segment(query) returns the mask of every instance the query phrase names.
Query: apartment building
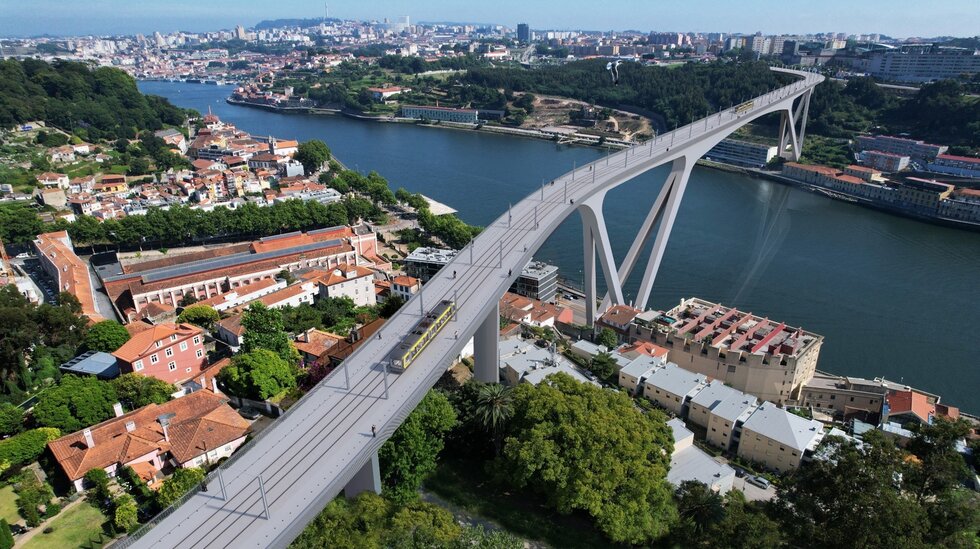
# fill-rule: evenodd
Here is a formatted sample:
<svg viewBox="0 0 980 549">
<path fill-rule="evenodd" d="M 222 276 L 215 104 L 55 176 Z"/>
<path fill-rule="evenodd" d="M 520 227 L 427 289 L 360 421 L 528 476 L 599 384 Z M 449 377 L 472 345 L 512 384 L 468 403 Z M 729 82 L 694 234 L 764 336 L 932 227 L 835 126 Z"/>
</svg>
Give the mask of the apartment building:
<svg viewBox="0 0 980 549">
<path fill-rule="evenodd" d="M 325 274 L 315 279 L 315 281 L 319 288 L 319 294 L 321 298 L 326 297 L 335 298 L 346 297 L 351 299 L 356 306 L 374 306 L 377 302 L 374 284 L 374 273 L 371 269 L 351 264 L 340 264 Z"/>
<path fill-rule="evenodd" d="M 855 145 L 859 151 L 873 150 L 897 155 L 910 157 L 911 159 L 925 163 L 935 160 L 937 156 L 943 154 L 948 150 L 948 146 L 925 143 L 924 141 L 892 136 L 880 135 L 863 135 L 855 137 Z"/>
<path fill-rule="evenodd" d="M 460 109 L 444 107 L 404 105 L 401 108 L 401 116 L 405 118 L 410 118 L 422 120 L 443 121 L 450 122 L 474 124 L 478 123 L 478 111 L 473 109 Z"/>
<path fill-rule="evenodd" d="M 667 363 L 664 367 L 657 369 L 644 380 L 643 387 L 643 396 L 675 414 L 682 417 L 686 416 L 690 400 L 708 383 L 706 376 L 683 369 L 673 363 Z"/>
<path fill-rule="evenodd" d="M 713 147 L 705 156 L 708 160 L 727 163 L 745 167 L 762 168 L 777 156 L 778 147 L 764 144 L 726 138 Z"/>
<path fill-rule="evenodd" d="M 823 426 L 820 422 L 795 415 L 766 402 L 759 406 L 743 424 L 737 454 L 741 458 L 759 463 L 772 470 L 781 473 L 798 468 L 805 457 L 812 453 L 822 440 L 824 435 Z"/>
<path fill-rule="evenodd" d="M 929 163 L 928 168 L 930 171 L 944 174 L 973 178 L 980 178 L 980 158 L 959 156 L 953 155 L 939 154 L 933 162 Z"/>
<path fill-rule="evenodd" d="M 618 374 L 619 386 L 624 388 L 631 394 L 636 394 L 638 390 L 642 390 L 645 382 L 656 370 L 665 366 L 666 362 L 664 359 L 646 355 L 642 355 L 633 359 L 627 364 L 620 369 Z"/>
<path fill-rule="evenodd" d="M 119 360 L 120 370 L 124 373 L 136 373 L 157 378 L 172 384 L 176 384 L 198 376 L 208 363 L 204 345 L 204 331 L 199 327 L 189 324 L 180 324 L 166 323 L 157 325 L 136 334 L 112 354 Z"/>
<path fill-rule="evenodd" d="M 88 267 L 75 253 L 72 243 L 67 231 L 56 232 L 40 234 L 32 243 L 41 266 L 44 271 L 54 282 L 58 292 L 66 292 L 76 296 L 81 306 L 81 313 L 89 318 L 93 323 L 103 320 L 96 307 L 92 282 Z"/>
<path fill-rule="evenodd" d="M 690 421 L 706 429 L 706 439 L 710 444 L 727 451 L 737 446 L 742 426 L 758 405 L 756 397 L 726 386 L 718 380 L 714 380 L 691 399 L 688 415 Z"/>
</svg>

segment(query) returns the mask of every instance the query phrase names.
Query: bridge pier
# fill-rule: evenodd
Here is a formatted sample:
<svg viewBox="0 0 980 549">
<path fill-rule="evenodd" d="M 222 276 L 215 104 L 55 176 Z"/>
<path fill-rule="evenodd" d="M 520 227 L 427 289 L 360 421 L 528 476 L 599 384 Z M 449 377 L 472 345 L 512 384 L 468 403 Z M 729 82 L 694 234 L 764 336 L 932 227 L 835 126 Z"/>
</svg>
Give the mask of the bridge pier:
<svg viewBox="0 0 980 549">
<path fill-rule="evenodd" d="M 376 451 L 347 484 L 344 489 L 345 496 L 352 499 L 363 492 L 372 491 L 377 494 L 381 494 L 382 488 L 380 474 L 379 458 Z"/>
<path fill-rule="evenodd" d="M 478 381 L 490 383 L 499 383 L 500 378 L 499 369 L 499 334 L 500 330 L 499 311 L 499 302 L 495 302 L 489 313 L 477 330 L 474 337 L 474 375 Z"/>
</svg>

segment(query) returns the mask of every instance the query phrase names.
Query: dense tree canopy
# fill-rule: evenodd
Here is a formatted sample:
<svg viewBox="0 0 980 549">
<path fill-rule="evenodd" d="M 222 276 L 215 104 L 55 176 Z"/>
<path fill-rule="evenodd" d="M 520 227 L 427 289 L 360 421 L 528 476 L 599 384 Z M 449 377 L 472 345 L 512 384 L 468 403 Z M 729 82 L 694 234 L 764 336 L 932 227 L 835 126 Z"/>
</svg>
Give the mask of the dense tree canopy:
<svg viewBox="0 0 980 549">
<path fill-rule="evenodd" d="M 330 160 L 331 156 L 330 150 L 324 142 L 317 139 L 313 139 L 300 144 L 294 158 L 304 166 L 304 170 L 307 175 L 311 175 L 317 172 Z"/>
<path fill-rule="evenodd" d="M 27 121 L 42 120 L 48 124 L 73 133 L 86 140 L 113 139 L 121 137 L 134 138 L 138 130 L 159 130 L 167 124 L 176 125 L 182 124 L 185 117 L 183 112 L 161 97 L 144 95 L 140 93 L 133 78 L 121 70 L 107 67 L 92 68 L 86 63 L 57 61 L 52 64 L 32 59 L 0 61 L 0 126 L 8 126 Z"/>
<path fill-rule="evenodd" d="M 457 419 L 455 411 L 445 395 L 437 391 L 429 391 L 420 403 L 385 443 L 379 452 L 382 480 L 385 495 L 394 501 L 403 503 L 417 498 L 417 492 L 423 480 L 436 469 L 436 460 L 444 445 L 444 435 L 455 426 Z"/>
<path fill-rule="evenodd" d="M 113 416 L 113 406 L 117 401 L 117 396 L 113 386 L 94 377 L 80 377 L 72 375 L 67 375 L 61 378 L 59 384 L 42 392 L 33 411 L 36 423 L 41 426 L 57 428 L 66 433 L 73 432 L 105 420 Z"/>
<path fill-rule="evenodd" d="M 134 373 L 126 373 L 110 382 L 114 389 L 120 402 L 130 411 L 151 404 L 161 404 L 171 399 L 171 395 L 178 390 L 173 385 L 157 378 Z"/>
<path fill-rule="evenodd" d="M 284 329 L 282 314 L 277 309 L 271 309 L 260 302 L 253 302 L 242 315 L 241 324 L 245 331 L 242 340 L 242 352 L 247 353 L 262 349 L 270 351 L 291 364 L 295 364 L 298 360 L 298 353 Z"/>
<path fill-rule="evenodd" d="M 298 373 L 294 364 L 285 360 L 271 351 L 261 348 L 235 355 L 230 365 L 225 367 L 218 373 L 218 378 L 228 389 L 234 395 L 259 400 L 264 400 L 296 386 Z"/>
<path fill-rule="evenodd" d="M 603 390 L 599 387 L 579 382 L 564 374 L 554 374 L 537 387 L 524 383 L 515 388 L 515 412 L 501 455 L 494 464 L 497 476 L 519 488 L 526 487 L 541 494 L 563 514 L 582 510 L 593 516 L 599 529 L 613 541 L 632 544 L 647 543 L 664 535 L 672 524 L 676 513 L 666 475 L 673 446 L 672 434 L 661 413 L 641 413 L 626 395 Z"/>
<path fill-rule="evenodd" d="M 131 336 L 124 326 L 115 320 L 103 320 L 90 327 L 83 341 L 85 349 L 93 351 L 99 351 L 109 353 L 114 352 L 129 340 Z"/>
<path fill-rule="evenodd" d="M 374 549 L 390 548 L 413 549 L 520 549 L 525 546 L 521 541 L 504 532 L 489 532 L 479 527 L 460 526 L 449 511 L 430 503 L 415 501 L 402 506 L 370 492 L 366 492 L 351 500 L 341 497 L 330 502 L 292 544 L 292 548 L 315 549 L 353 548 Z"/>
<path fill-rule="evenodd" d="M 199 326 L 209 331 L 220 319 L 220 315 L 215 309 L 210 306 L 201 304 L 194 304 L 185 308 L 178 316 L 178 321 L 183 323 L 185 322 Z"/>
</svg>

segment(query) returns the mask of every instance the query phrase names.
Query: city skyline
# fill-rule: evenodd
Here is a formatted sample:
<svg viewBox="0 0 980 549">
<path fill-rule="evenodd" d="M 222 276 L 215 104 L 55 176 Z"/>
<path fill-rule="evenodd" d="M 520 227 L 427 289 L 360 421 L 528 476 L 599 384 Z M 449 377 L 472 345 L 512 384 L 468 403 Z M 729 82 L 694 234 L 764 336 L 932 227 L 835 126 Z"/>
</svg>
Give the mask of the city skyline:
<svg viewBox="0 0 980 549">
<path fill-rule="evenodd" d="M 490 23 L 516 28 L 517 22 L 528 22 L 533 29 L 754 33 L 760 31 L 767 34 L 837 32 L 853 34 L 879 33 L 897 37 L 972 36 L 980 26 L 980 14 L 971 0 L 952 0 L 930 6 L 929 18 L 908 18 L 906 14 L 918 7 L 909 0 L 894 2 L 874 0 L 857 4 L 838 0 L 829 0 L 817 8 L 806 7 L 790 9 L 764 0 L 749 0 L 737 5 L 721 3 L 693 17 L 690 8 L 677 4 L 650 5 L 638 0 L 623 0 L 618 10 L 598 9 L 585 0 L 528 4 L 505 0 L 492 4 L 443 5 L 434 1 L 379 0 L 367 6 L 344 2 L 331 2 L 327 8 L 330 17 L 360 20 L 392 20 L 407 14 L 414 21 L 444 21 Z M 176 0 L 165 5 L 137 5 L 121 0 L 106 0 L 67 4 L 54 0 L 14 3 L 4 0 L 5 17 L 0 20 L 0 36 L 75 35 L 115 35 L 177 31 L 200 32 L 234 28 L 237 23 L 249 27 L 265 19 L 323 17 L 325 4 L 299 0 L 284 0 L 272 6 L 253 0 L 242 0 L 234 5 L 240 9 L 230 10 L 227 5 L 203 5 L 185 0 Z M 762 11 L 768 13 L 763 21 L 757 15 Z"/>
</svg>

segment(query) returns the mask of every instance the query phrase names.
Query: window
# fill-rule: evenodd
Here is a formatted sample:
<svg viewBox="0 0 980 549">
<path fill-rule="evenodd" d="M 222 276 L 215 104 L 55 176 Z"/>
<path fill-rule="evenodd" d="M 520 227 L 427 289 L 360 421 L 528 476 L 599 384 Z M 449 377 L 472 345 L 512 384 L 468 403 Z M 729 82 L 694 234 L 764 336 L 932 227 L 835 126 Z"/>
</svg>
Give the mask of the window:
<svg viewBox="0 0 980 549">
<path fill-rule="evenodd" d="M 168 357 L 172 357 L 174 353 L 173 351 L 173 347 L 168 347 L 165 351 L 166 356 Z"/>
<path fill-rule="evenodd" d="M 170 337 L 170 341 L 172 342 L 177 340 L 177 335 L 175 334 L 171 334 Z"/>
<path fill-rule="evenodd" d="M 169 371 L 175 371 L 176 369 L 176 364 L 173 360 L 168 363 L 168 367 Z"/>
<path fill-rule="evenodd" d="M 179 346 L 181 351 L 186 351 L 188 347 L 187 343 L 186 341 L 182 341 Z"/>
<path fill-rule="evenodd" d="M 155 364 L 159 362 L 158 354 L 154 354 L 150 356 L 150 362 L 151 364 Z"/>
<path fill-rule="evenodd" d="M 160 341 L 156 341 L 155 343 L 155 347 L 158 348 L 160 348 L 162 346 L 162 342 Z"/>
<path fill-rule="evenodd" d="M 188 373 L 190 373 L 192 370 L 193 369 L 189 367 L 184 370 Z"/>
<path fill-rule="evenodd" d="M 201 342 L 200 336 L 195 336 L 193 339 L 194 346 L 195 345 L 199 345 Z"/>
<path fill-rule="evenodd" d="M 736 371 L 736 366 L 732 365 L 729 365 L 727 369 L 728 373 L 735 373 Z"/>
<path fill-rule="evenodd" d="M 196 352 L 196 357 L 198 358 L 202 358 L 203 356 L 203 350 L 199 349 Z"/>
<path fill-rule="evenodd" d="M 142 360 L 138 360 L 133 363 L 133 367 L 134 371 L 140 371 L 144 368 Z"/>
</svg>

